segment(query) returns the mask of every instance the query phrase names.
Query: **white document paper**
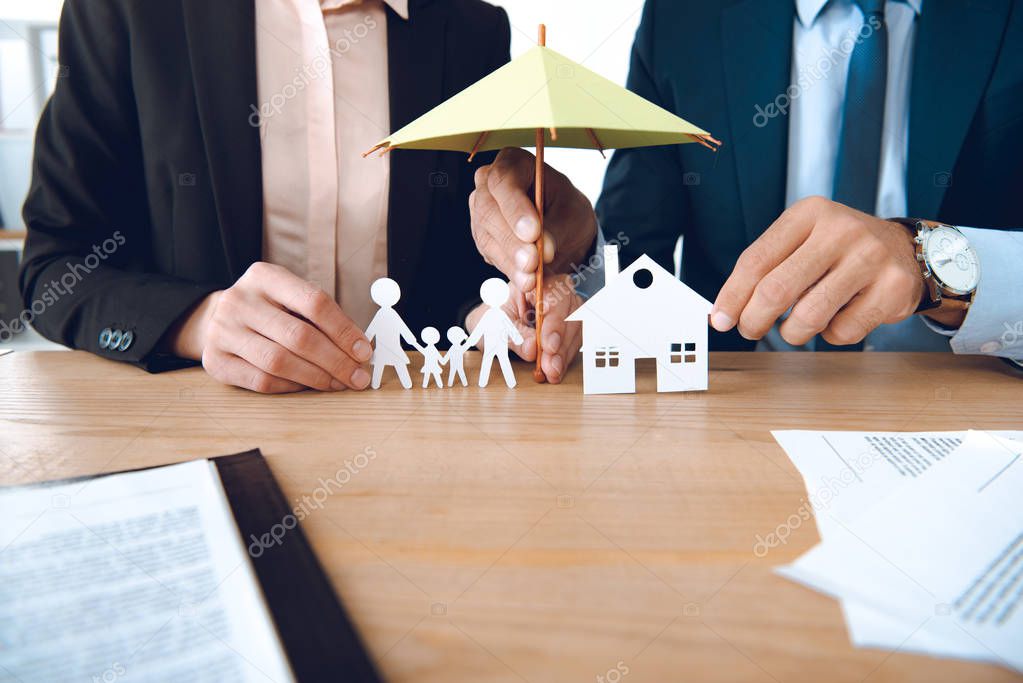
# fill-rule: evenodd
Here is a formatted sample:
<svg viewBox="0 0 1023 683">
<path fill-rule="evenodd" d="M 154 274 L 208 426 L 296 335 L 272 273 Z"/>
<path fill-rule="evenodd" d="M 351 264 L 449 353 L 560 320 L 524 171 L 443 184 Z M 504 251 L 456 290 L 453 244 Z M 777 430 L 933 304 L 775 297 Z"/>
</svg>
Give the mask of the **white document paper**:
<svg viewBox="0 0 1023 683">
<path fill-rule="evenodd" d="M 789 456 L 803 477 L 818 528 L 823 540 L 845 531 L 846 525 L 902 487 L 924 478 L 959 447 L 968 432 L 846 432 L 824 431 L 774 431 L 773 435 Z M 982 659 L 990 655 L 983 646 L 954 632 L 950 639 L 939 624 L 927 624 L 910 637 L 903 623 L 880 610 L 855 600 L 840 598 L 851 641 L 858 647 L 875 647 L 967 658 Z M 997 432 L 1006 438 L 1023 439 L 1023 432 Z M 784 569 L 778 573 L 794 578 Z"/>
<path fill-rule="evenodd" d="M 844 600 L 851 631 L 854 623 L 863 631 L 876 630 L 872 638 L 886 648 L 988 660 L 1023 670 L 1023 508 L 1018 501 L 1023 488 L 1023 467 L 1020 442 L 981 432 L 968 432 L 961 447 L 941 459 L 941 467 L 933 467 L 913 485 L 900 488 L 897 495 L 888 495 L 853 518 L 834 525 L 824 536 L 823 542 L 778 573 Z"/>
<path fill-rule="evenodd" d="M 219 681 L 288 682 L 294 680 L 233 518 L 214 464 L 201 460 L 171 466 L 68 483 L 17 488 L 0 494 L 0 681 L 72 680 Z"/>
<path fill-rule="evenodd" d="M 773 431 L 773 435 L 802 475 L 822 538 L 851 521 L 905 483 L 918 479 L 941 462 L 962 443 L 965 432 L 930 432 L 916 433 L 894 432 L 780 431 Z"/>
</svg>

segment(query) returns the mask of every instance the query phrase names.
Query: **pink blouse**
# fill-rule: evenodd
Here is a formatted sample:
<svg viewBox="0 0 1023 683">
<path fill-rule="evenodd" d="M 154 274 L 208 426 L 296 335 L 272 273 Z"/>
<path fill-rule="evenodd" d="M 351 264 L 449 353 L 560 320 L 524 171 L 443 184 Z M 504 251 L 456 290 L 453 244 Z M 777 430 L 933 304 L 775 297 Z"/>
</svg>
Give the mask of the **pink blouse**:
<svg viewBox="0 0 1023 683">
<path fill-rule="evenodd" d="M 256 47 L 264 210 L 263 259 L 287 268 L 333 294 L 346 313 L 364 330 L 376 308 L 368 296 L 371 282 L 387 275 L 387 229 L 389 181 L 389 157 L 362 158 L 361 154 L 390 133 L 385 1 L 403 20 L 408 18 L 407 0 L 256 0 Z"/>
</svg>

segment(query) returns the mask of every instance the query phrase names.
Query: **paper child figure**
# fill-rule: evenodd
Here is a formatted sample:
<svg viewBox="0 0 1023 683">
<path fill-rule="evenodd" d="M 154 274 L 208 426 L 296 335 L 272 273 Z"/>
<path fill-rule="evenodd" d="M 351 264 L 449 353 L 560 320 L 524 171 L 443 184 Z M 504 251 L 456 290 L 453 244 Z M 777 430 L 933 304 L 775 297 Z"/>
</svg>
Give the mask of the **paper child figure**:
<svg viewBox="0 0 1023 683">
<path fill-rule="evenodd" d="M 423 329 L 422 334 L 422 339 L 425 344 L 422 348 L 422 352 L 424 357 L 424 364 L 421 371 L 424 374 L 422 388 L 428 388 L 431 377 L 435 380 L 438 387 L 442 389 L 444 385 L 441 378 L 441 365 L 443 361 L 441 354 L 436 345 L 440 338 L 439 330 L 431 326 Z"/>
<path fill-rule="evenodd" d="M 468 347 L 462 343 L 468 338 L 465 332 L 460 326 L 453 326 L 447 330 L 446 336 L 450 344 L 449 350 L 442 360 L 442 364 L 449 364 L 448 387 L 453 386 L 456 375 L 460 378 L 462 386 L 468 386 L 467 380 L 464 370 L 464 355 Z"/>
<path fill-rule="evenodd" d="M 508 344 L 509 340 L 519 344 L 523 344 L 523 338 L 501 307 L 508 300 L 510 293 L 509 283 L 497 278 L 490 278 L 481 285 L 480 294 L 483 302 L 488 308 L 476 325 L 466 342 L 467 347 L 474 346 L 482 337 L 483 343 L 483 355 L 478 385 L 485 388 L 488 384 L 493 360 L 498 360 L 508 388 L 514 388 L 517 383 L 510 364 Z"/>
<path fill-rule="evenodd" d="M 394 280 L 387 278 L 379 278 L 371 286 L 371 298 L 380 308 L 365 331 L 367 339 L 371 342 L 376 341 L 370 361 L 373 369 L 371 385 L 373 389 L 379 389 L 385 366 L 393 366 L 403 387 L 409 390 L 412 386 L 412 381 L 407 367 L 410 361 L 401 344 L 401 340 L 423 352 L 415 337 L 393 307 L 400 299 L 400 287 Z"/>
</svg>

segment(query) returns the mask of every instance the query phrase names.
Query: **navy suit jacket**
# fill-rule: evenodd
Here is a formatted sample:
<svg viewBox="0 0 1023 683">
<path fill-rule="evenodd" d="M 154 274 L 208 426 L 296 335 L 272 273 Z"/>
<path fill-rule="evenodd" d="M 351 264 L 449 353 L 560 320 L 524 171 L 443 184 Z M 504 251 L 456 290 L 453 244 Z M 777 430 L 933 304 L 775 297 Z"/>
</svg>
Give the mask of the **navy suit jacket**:
<svg viewBox="0 0 1023 683">
<path fill-rule="evenodd" d="M 671 271 L 673 250 L 679 236 L 684 236 L 682 271 L 686 283 L 713 301 L 742 251 L 784 211 L 789 118 L 757 116 L 758 110 L 775 101 L 791 83 L 791 53 L 795 3 L 791 0 L 648 0 L 632 51 L 628 88 L 710 132 L 725 143 L 716 154 L 696 144 L 616 151 L 610 164 L 597 210 L 602 229 L 609 238 L 621 233 L 629 239 L 620 252 L 623 267 L 644 252 Z M 1023 6 L 1018 0 L 988 0 L 966 3 L 949 0 L 926 0 L 917 21 L 910 98 L 907 182 L 908 215 L 981 228 L 1020 229 L 1023 220 Z M 711 333 L 711 349 L 748 350 L 755 345 L 735 333 Z"/>
</svg>

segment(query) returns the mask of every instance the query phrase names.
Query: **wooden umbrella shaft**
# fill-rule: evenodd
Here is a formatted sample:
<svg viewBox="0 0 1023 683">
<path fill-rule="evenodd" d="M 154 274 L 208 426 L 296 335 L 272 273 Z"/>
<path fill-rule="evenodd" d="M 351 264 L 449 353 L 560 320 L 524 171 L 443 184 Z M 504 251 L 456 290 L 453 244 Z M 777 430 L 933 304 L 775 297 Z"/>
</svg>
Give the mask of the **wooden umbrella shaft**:
<svg viewBox="0 0 1023 683">
<path fill-rule="evenodd" d="M 544 249 L 544 128 L 536 128 L 536 153 L 534 190 L 535 206 L 538 214 L 539 234 L 536 243 L 538 262 L 536 270 L 535 300 L 536 366 L 534 372 L 534 381 L 543 382 L 545 377 L 541 364 L 542 346 L 542 330 L 544 310 L 543 291 Z"/>
<path fill-rule="evenodd" d="M 535 145 L 536 149 L 534 191 L 535 205 L 538 216 L 539 230 L 536 246 L 538 257 L 538 262 L 535 275 L 535 306 L 536 364 L 533 375 L 536 382 L 543 383 L 546 378 L 541 365 L 542 351 L 542 329 L 544 312 L 543 289 L 544 251 L 544 128 L 538 127 L 535 134 Z M 539 24 L 538 29 L 538 46 L 546 46 L 546 30 L 544 24 Z"/>
</svg>

